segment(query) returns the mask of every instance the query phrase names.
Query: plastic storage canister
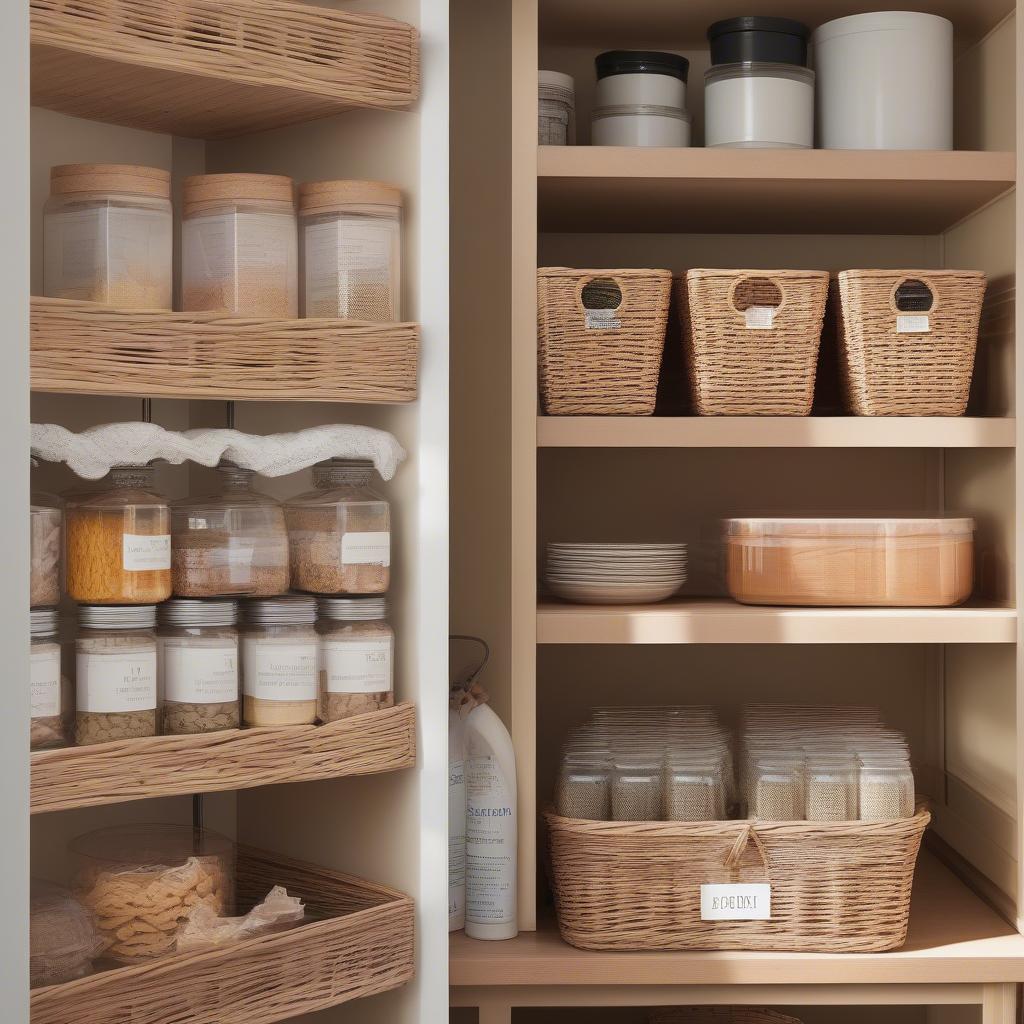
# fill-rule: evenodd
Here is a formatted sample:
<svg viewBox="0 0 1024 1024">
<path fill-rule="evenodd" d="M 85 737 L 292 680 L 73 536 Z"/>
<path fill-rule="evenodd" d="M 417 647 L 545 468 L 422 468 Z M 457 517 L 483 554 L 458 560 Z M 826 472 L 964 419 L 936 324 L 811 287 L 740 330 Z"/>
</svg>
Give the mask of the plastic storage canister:
<svg viewBox="0 0 1024 1024">
<path fill-rule="evenodd" d="M 970 596 L 973 582 L 973 519 L 854 519 L 810 518 L 776 519 L 749 518 L 726 520 L 725 528 L 728 593 L 743 603 L 769 605 L 934 607 L 960 604 Z"/>
<path fill-rule="evenodd" d="M 705 144 L 709 147 L 763 148 L 812 148 L 814 140 L 814 72 L 801 66 L 759 62 L 710 66 L 705 75 Z"/>
<path fill-rule="evenodd" d="M 686 58 L 672 53 L 649 51 L 616 50 L 599 54 L 595 60 L 597 79 L 594 108 L 642 105 L 672 107 L 681 111 L 685 110 L 686 90 L 689 62 Z"/>
<path fill-rule="evenodd" d="M 76 744 L 83 745 L 157 735 L 157 648 L 154 630 L 156 619 L 156 606 L 83 606 L 79 608 L 79 634 L 76 640 Z"/>
<path fill-rule="evenodd" d="M 123 308 L 170 310 L 172 302 L 172 242 L 173 222 L 170 195 L 170 173 L 162 169 L 130 165 L 77 164 L 56 166 L 51 169 L 50 196 L 44 208 L 43 247 L 43 289 L 45 296 L 96 302 Z"/>
<path fill-rule="evenodd" d="M 575 120 L 575 87 L 573 77 L 556 71 L 540 70 L 538 74 L 538 145 L 574 145 L 576 141 Z"/>
<path fill-rule="evenodd" d="M 251 174 L 217 174 L 188 177 L 184 182 L 182 229 L 182 304 L 185 311 L 209 311 L 244 317 L 295 318 L 298 314 L 298 243 L 292 179 L 283 176 Z"/>
<path fill-rule="evenodd" d="M 313 724 L 317 719 L 319 651 L 319 638 L 315 628 L 316 604 L 314 598 L 297 595 L 254 600 L 246 604 L 241 644 L 242 658 L 243 719 L 246 726 L 293 726 Z"/>
<path fill-rule="evenodd" d="M 237 604 L 233 601 L 172 600 L 160 606 L 158 640 L 161 717 L 161 732 L 166 735 L 198 734 L 239 727 L 239 676 L 238 637 L 236 629 Z"/>
<path fill-rule="evenodd" d="M 68 497 L 66 511 L 67 591 L 74 600 L 90 604 L 147 604 L 161 602 L 171 596 L 171 545 L 169 511 L 166 501 L 153 490 L 153 471 L 151 467 L 114 467 L 109 476 L 109 486 L 95 491 L 79 492 Z"/>
<path fill-rule="evenodd" d="M 722 65 L 749 62 L 769 62 L 800 66 L 807 65 L 807 42 L 810 32 L 806 25 L 792 19 L 758 16 L 744 16 L 720 21 L 711 25 L 707 31 L 712 65 Z"/>
<path fill-rule="evenodd" d="M 677 148 L 689 148 L 691 137 L 691 116 L 687 113 L 672 107 L 631 105 L 596 109 L 592 114 L 591 143 L 596 146 L 615 146 Z"/>
<path fill-rule="evenodd" d="M 393 680 L 394 634 L 386 619 L 387 610 L 385 598 L 323 598 L 318 602 L 321 643 L 321 720 L 330 722 L 394 706 Z"/>
<path fill-rule="evenodd" d="M 34 607 L 55 605 L 59 603 L 61 594 L 61 559 L 63 514 L 60 499 L 54 495 L 33 491 L 30 500 L 30 605 Z"/>
<path fill-rule="evenodd" d="M 847 16 L 824 24 L 812 36 L 813 61 L 817 74 L 817 104 L 818 146 L 829 149 L 949 150 L 953 148 L 953 26 L 950 20 L 931 14 L 902 11 L 892 11 Z"/>
<path fill-rule="evenodd" d="M 302 316 L 318 318 L 336 318 L 375 322 L 401 321 L 401 228 L 402 196 L 398 187 L 378 181 L 322 181 L 304 184 L 299 188 L 299 212 L 303 259 Z"/>
<path fill-rule="evenodd" d="M 31 610 L 30 625 L 30 679 L 31 701 L 30 747 L 34 750 L 63 745 L 67 740 L 69 689 L 62 668 L 61 647 L 57 640 L 58 611 L 51 607 Z"/>
</svg>

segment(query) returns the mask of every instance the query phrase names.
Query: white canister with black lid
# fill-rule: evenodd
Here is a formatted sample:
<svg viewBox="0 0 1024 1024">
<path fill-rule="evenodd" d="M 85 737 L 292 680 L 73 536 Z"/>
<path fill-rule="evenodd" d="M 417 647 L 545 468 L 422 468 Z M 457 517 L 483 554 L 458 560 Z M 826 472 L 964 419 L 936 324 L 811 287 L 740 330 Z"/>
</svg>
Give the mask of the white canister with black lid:
<svg viewBox="0 0 1024 1024">
<path fill-rule="evenodd" d="M 675 108 L 681 112 L 685 111 L 689 60 L 677 54 L 657 51 L 616 50 L 602 53 L 596 59 L 597 84 L 594 104 L 595 108 L 645 105 Z"/>
<path fill-rule="evenodd" d="M 591 133 L 591 144 L 597 146 L 608 146 L 677 148 L 689 146 L 691 137 L 691 119 L 689 114 L 676 108 L 670 107 L 632 104 L 595 109 L 592 116 Z"/>
<path fill-rule="evenodd" d="M 705 73 L 705 146 L 711 147 L 758 148 L 812 148 L 814 140 L 814 72 L 805 67 L 779 63 L 757 62 L 714 65 Z"/>
</svg>

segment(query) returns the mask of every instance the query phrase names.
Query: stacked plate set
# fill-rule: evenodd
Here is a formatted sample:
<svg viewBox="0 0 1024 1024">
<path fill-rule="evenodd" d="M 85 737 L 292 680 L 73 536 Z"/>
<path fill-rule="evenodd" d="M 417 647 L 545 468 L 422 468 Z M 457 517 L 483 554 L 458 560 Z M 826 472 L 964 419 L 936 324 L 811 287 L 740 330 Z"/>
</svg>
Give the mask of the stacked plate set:
<svg viewBox="0 0 1024 1024">
<path fill-rule="evenodd" d="M 567 601 L 594 604 L 627 604 L 656 602 L 667 599 L 677 592 L 686 580 L 686 544 L 566 543 L 547 543 L 545 577 L 551 593 Z"/>
</svg>

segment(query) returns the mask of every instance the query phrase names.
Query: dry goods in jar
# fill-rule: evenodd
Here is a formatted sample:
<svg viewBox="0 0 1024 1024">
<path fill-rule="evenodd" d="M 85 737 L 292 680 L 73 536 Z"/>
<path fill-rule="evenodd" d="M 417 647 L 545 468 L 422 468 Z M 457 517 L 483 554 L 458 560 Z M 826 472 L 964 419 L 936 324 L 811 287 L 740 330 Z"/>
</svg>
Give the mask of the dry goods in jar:
<svg viewBox="0 0 1024 1024">
<path fill-rule="evenodd" d="M 62 651 L 56 638 L 57 626 L 57 610 L 52 608 L 32 609 L 31 618 L 30 679 L 31 699 L 30 749 L 35 750 L 62 745 L 66 742 L 70 699 L 70 684 L 62 669 Z"/>
<path fill-rule="evenodd" d="M 92 914 L 67 890 L 48 881 L 32 880 L 30 896 L 30 988 L 67 982 L 91 974 L 93 962 L 107 944 L 97 928 Z"/>
<path fill-rule="evenodd" d="M 321 719 L 329 722 L 394 706 L 393 679 L 394 633 L 386 621 L 386 603 L 384 599 L 366 598 L 332 599 L 326 598 L 319 601 L 321 645 Z"/>
<path fill-rule="evenodd" d="M 63 515 L 56 497 L 35 493 L 31 497 L 30 532 L 30 603 L 32 607 L 52 606 L 60 602 L 60 568 Z"/>
</svg>

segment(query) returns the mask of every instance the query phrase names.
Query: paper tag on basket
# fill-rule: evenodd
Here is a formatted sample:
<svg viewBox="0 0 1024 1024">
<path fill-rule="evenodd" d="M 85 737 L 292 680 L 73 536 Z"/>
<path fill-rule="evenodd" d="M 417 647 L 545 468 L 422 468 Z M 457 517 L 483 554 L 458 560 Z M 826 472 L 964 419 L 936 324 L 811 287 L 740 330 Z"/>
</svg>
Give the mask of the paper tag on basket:
<svg viewBox="0 0 1024 1024">
<path fill-rule="evenodd" d="M 701 886 L 701 920 L 708 921 L 751 920 L 769 920 L 771 916 L 771 885 L 766 883 L 753 884 L 706 884 Z"/>
<path fill-rule="evenodd" d="M 750 306 L 744 311 L 745 315 L 745 325 L 747 329 L 773 329 L 774 325 L 774 319 L 777 311 L 777 307 L 769 306 Z"/>
<path fill-rule="evenodd" d="M 587 329 L 603 329 L 608 330 L 621 328 L 621 321 L 616 317 L 616 309 L 590 309 L 588 308 L 584 310 L 585 316 L 585 324 Z"/>
<path fill-rule="evenodd" d="M 907 334 L 930 333 L 929 315 L 925 314 L 898 314 L 896 318 L 896 326 L 898 334 Z"/>
</svg>

